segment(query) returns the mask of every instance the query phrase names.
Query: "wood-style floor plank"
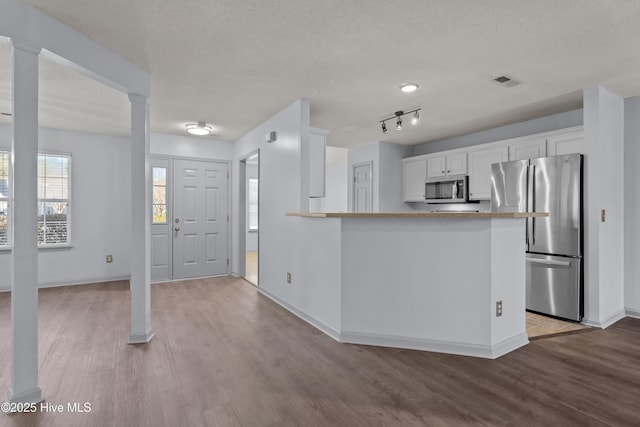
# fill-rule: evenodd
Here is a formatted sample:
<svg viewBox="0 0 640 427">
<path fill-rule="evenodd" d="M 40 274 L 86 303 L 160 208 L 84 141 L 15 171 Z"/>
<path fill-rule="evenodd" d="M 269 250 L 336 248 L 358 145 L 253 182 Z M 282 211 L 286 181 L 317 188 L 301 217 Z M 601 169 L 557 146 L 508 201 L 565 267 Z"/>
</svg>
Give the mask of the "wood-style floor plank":
<svg viewBox="0 0 640 427">
<path fill-rule="evenodd" d="M 489 360 L 427 352 L 338 343 L 257 293 L 256 289 L 241 279 L 222 277 L 152 285 L 152 323 L 157 335 L 148 345 L 127 345 L 130 317 L 130 295 L 126 281 L 40 290 L 40 385 L 48 403 L 90 402 L 91 413 L 47 413 L 0 415 L 0 426 L 421 426 L 640 426 L 640 320 L 627 318 L 606 329 L 537 340 L 497 360 Z M 0 397 L 9 389 L 10 293 L 0 294 L 0 368 Z"/>
</svg>

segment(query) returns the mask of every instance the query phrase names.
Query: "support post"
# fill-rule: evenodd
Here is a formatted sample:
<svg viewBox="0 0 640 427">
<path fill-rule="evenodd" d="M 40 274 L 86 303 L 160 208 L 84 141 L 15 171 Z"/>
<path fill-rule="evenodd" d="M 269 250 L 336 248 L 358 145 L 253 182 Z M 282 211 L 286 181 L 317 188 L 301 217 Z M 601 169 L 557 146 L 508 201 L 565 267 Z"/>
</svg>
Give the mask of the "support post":
<svg viewBox="0 0 640 427">
<path fill-rule="evenodd" d="M 131 332 L 128 343 L 133 344 L 147 343 L 153 338 L 154 334 L 151 324 L 150 315 L 151 306 L 150 297 L 150 232 L 151 210 L 150 165 L 149 112 L 148 97 L 131 93 L 129 97 L 131 104 L 131 126 L 132 140 L 131 151 L 132 211 L 131 278 L 130 285 L 132 310 L 131 315 Z"/>
<path fill-rule="evenodd" d="M 11 383 L 8 395 L 8 402 L 25 403 L 36 403 L 43 400 L 42 392 L 38 385 L 38 299 L 37 198 L 38 109 L 38 58 L 41 48 L 20 40 L 12 39 L 13 85 L 13 122 L 11 183 L 13 238 L 11 290 Z"/>
</svg>

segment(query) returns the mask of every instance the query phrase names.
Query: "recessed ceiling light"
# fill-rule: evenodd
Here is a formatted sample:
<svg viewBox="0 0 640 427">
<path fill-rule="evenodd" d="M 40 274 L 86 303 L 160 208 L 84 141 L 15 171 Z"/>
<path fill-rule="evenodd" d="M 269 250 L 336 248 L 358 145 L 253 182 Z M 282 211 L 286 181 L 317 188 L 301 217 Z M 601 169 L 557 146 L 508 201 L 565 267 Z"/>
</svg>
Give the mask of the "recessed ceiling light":
<svg viewBox="0 0 640 427">
<path fill-rule="evenodd" d="M 413 92 L 418 89 L 419 86 L 417 84 L 413 83 L 407 83 L 400 85 L 399 89 L 403 92 L 408 93 Z"/>
<path fill-rule="evenodd" d="M 212 126 L 209 125 L 204 122 L 194 123 L 186 124 L 185 127 L 188 132 L 194 135 L 203 136 L 211 134 L 212 130 Z"/>
</svg>

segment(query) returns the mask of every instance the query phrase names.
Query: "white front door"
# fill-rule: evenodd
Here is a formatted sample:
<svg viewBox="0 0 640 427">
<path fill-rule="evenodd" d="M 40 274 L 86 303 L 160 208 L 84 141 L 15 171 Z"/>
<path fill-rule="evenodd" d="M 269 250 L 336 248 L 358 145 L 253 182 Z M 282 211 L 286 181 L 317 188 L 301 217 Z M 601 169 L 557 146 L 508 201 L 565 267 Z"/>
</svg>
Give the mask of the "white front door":
<svg viewBox="0 0 640 427">
<path fill-rule="evenodd" d="M 354 179 L 353 190 L 353 212 L 372 212 L 372 200 L 371 196 L 372 192 L 372 185 L 371 181 L 372 169 L 371 161 L 367 163 L 359 164 L 353 166 L 353 175 Z"/>
<path fill-rule="evenodd" d="M 220 162 L 209 162 L 189 160 L 174 160 L 173 175 L 174 190 L 173 205 L 173 275 L 174 279 L 219 275 L 228 274 L 228 164 Z"/>
</svg>

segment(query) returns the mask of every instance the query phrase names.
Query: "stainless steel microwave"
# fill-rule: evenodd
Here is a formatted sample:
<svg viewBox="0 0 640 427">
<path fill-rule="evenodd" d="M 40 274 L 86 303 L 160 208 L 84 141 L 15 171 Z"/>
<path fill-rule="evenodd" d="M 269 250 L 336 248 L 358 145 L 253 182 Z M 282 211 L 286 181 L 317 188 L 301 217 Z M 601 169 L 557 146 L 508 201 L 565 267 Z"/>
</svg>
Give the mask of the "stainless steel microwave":
<svg viewBox="0 0 640 427">
<path fill-rule="evenodd" d="M 425 195 L 426 203 L 464 203 L 468 201 L 468 176 L 462 175 L 455 176 L 450 176 L 428 179 L 425 184 Z"/>
</svg>

